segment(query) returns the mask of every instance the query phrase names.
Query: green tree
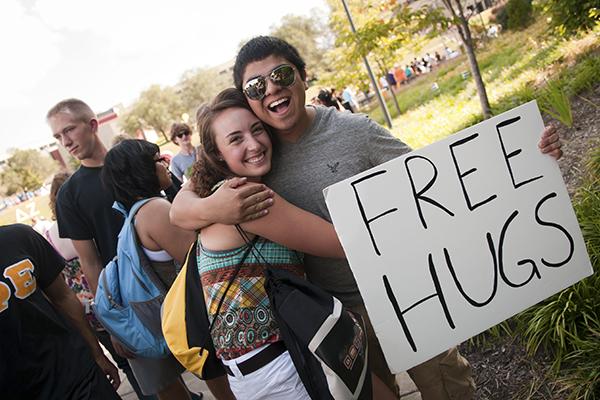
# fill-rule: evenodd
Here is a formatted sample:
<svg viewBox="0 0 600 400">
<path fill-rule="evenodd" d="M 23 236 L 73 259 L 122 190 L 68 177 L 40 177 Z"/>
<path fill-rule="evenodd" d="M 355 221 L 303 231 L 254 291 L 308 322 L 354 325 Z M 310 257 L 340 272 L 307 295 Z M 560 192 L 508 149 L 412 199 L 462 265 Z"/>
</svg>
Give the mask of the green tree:
<svg viewBox="0 0 600 400">
<path fill-rule="evenodd" d="M 373 69 L 379 76 L 383 76 L 398 60 L 406 57 L 409 47 L 413 49 L 419 48 L 424 41 L 437 32 L 431 28 L 440 21 L 445 21 L 439 9 L 413 9 L 404 2 L 399 2 L 395 0 L 371 0 L 366 2 L 361 0 L 346 0 L 353 17 L 356 33 L 352 32 L 342 4 L 339 0 L 327 0 L 331 10 L 329 22 L 330 28 L 336 35 L 335 47 L 327 53 L 326 58 L 332 60 L 337 68 L 331 73 L 324 76 L 322 81 L 336 87 L 343 87 L 349 85 L 355 85 L 364 91 L 369 89 L 369 79 L 362 62 L 363 57 L 367 57 L 371 61 Z"/>
<path fill-rule="evenodd" d="M 26 150 L 14 150 L 8 159 L 0 176 L 2 180 L 2 185 L 5 190 L 5 194 L 9 196 L 20 191 L 31 191 L 39 189 L 43 184 L 45 179 L 57 171 L 59 167 L 57 163 L 48 156 L 37 150 L 31 149 Z"/>
<path fill-rule="evenodd" d="M 307 71 L 311 78 L 318 76 L 323 71 L 329 69 L 330 65 L 324 63 L 323 55 L 327 48 L 331 46 L 331 33 L 328 29 L 323 17 L 314 9 L 309 16 L 290 15 L 285 15 L 279 24 L 275 25 L 270 28 L 270 35 L 277 37 L 286 41 L 295 47 L 303 58 L 307 65 Z"/>
<path fill-rule="evenodd" d="M 336 34 L 336 49 L 328 54 L 338 62 L 339 69 L 333 74 L 325 77 L 325 81 L 341 86 L 355 84 L 362 88 L 368 87 L 365 74 L 348 71 L 355 68 L 363 56 L 373 57 L 382 75 L 407 47 L 418 48 L 420 43 L 428 38 L 446 32 L 450 27 L 457 30 L 465 48 L 482 107 L 484 118 L 491 117 L 490 105 L 475 55 L 473 39 L 468 19 L 461 0 L 441 0 L 444 9 L 427 5 L 420 8 L 413 8 L 403 1 L 393 0 L 346 0 L 352 12 L 357 34 L 352 33 L 339 0 L 328 0 L 331 10 L 330 27 Z M 355 78 L 361 78 L 358 83 Z"/>
<path fill-rule="evenodd" d="M 153 128 L 157 133 L 161 133 L 167 142 L 169 139 L 166 133 L 173 122 L 179 120 L 181 115 L 185 110 L 180 97 L 172 87 L 167 87 L 163 88 L 158 85 L 152 85 L 148 89 L 141 93 L 136 102 L 123 115 L 121 125 L 124 131 L 132 136 L 139 129 Z"/>
<path fill-rule="evenodd" d="M 482 110 L 483 117 L 486 119 L 492 115 L 486 89 L 481 74 L 475 52 L 473 40 L 468 20 L 465 14 L 463 5 L 460 0 L 441 0 L 451 17 L 448 21 L 456 28 L 458 32 L 465 49 L 475 83 Z M 442 25 L 447 22 L 441 21 Z"/>
<path fill-rule="evenodd" d="M 600 23 L 600 4 L 598 0 L 542 0 L 544 10 L 552 17 L 551 24 L 557 29 L 558 33 L 564 36 L 576 33 L 578 31 L 592 28 Z"/>
<path fill-rule="evenodd" d="M 181 99 L 182 105 L 185 111 L 190 115 L 194 115 L 199 106 L 211 100 L 222 90 L 233 85 L 232 75 L 229 70 L 220 71 L 216 68 L 202 68 L 186 71 L 183 75 L 179 83 L 177 92 Z"/>
<path fill-rule="evenodd" d="M 516 30 L 526 28 L 530 23 L 532 19 L 533 7 L 532 0 L 509 0 L 506 6 L 507 17 L 507 28 L 509 29 Z"/>
</svg>

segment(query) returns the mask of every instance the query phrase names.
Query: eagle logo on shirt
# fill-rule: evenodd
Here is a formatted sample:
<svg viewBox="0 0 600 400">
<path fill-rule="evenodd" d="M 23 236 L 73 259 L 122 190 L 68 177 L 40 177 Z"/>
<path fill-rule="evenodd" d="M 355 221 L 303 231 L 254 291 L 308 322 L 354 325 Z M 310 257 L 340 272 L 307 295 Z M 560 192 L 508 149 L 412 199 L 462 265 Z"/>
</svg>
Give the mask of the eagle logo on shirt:
<svg viewBox="0 0 600 400">
<path fill-rule="evenodd" d="M 332 173 L 337 173 L 339 164 L 339 162 L 336 162 L 332 164 L 327 163 L 327 166 Z"/>
</svg>

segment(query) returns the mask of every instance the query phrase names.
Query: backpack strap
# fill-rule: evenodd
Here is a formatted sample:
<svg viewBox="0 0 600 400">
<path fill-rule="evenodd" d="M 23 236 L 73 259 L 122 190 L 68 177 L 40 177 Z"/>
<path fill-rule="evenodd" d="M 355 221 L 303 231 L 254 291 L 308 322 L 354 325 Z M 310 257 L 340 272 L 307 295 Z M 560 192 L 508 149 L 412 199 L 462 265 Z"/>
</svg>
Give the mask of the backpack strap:
<svg viewBox="0 0 600 400">
<path fill-rule="evenodd" d="M 150 198 L 140 199 L 133 204 L 128 211 L 123 204 L 117 201 L 114 202 L 112 208 L 122 213 L 125 219 L 121 233 L 124 227 L 128 226 L 132 233 L 136 244 L 137 255 L 140 261 L 140 266 L 150 279 L 163 295 L 165 295 L 168 289 L 162 281 L 154 269 L 151 267 L 150 262 L 143 250 L 141 242 L 135 226 L 135 217 L 140 208 L 150 201 L 162 197 L 152 197 Z M 144 284 L 142 279 L 137 275 L 136 271 L 132 269 L 131 271 L 139 284 L 148 294 L 152 291 Z"/>
<path fill-rule="evenodd" d="M 150 198 L 140 199 L 133 204 L 128 211 L 125 206 L 121 203 L 117 201 L 113 202 L 112 208 L 120 212 L 125 218 L 124 224 L 127 223 L 131 223 L 131 221 L 135 216 L 141 207 L 149 201 L 161 197 L 152 197 Z"/>
</svg>

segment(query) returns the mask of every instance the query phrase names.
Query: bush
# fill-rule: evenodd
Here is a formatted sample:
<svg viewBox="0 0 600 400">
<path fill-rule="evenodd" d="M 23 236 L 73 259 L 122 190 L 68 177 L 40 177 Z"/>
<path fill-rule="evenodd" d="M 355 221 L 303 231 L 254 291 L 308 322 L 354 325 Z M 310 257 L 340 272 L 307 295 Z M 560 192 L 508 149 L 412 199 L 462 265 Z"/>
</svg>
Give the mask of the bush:
<svg viewBox="0 0 600 400">
<path fill-rule="evenodd" d="M 594 274 L 541 303 L 534 306 L 517 316 L 519 327 L 530 351 L 535 352 L 538 348 L 543 347 L 554 352 L 554 371 L 562 370 L 566 376 L 562 382 L 571 393 L 571 399 L 600 399 L 600 333 L 600 267 L 600 149 L 595 149 L 591 155 L 588 167 L 588 174 L 583 185 L 577 191 L 573 200 L 574 206 L 594 271 Z"/>
<path fill-rule="evenodd" d="M 555 27 L 560 34 L 564 36 L 573 34 L 580 30 L 584 30 L 589 29 L 600 23 L 600 8 L 598 4 L 598 0 L 544 0 L 544 9 L 552 18 L 551 24 Z"/>
<path fill-rule="evenodd" d="M 533 8 L 532 4 L 532 0 L 509 0 L 505 8 L 507 16 L 506 28 L 512 30 L 517 30 L 525 28 L 531 23 L 532 19 Z"/>
<path fill-rule="evenodd" d="M 563 383 L 573 391 L 569 399 L 583 399 L 587 400 L 600 399 L 600 343 L 600 321 L 596 318 L 588 320 L 587 331 L 578 333 L 572 337 L 573 349 L 565 358 L 571 368 L 567 370 L 567 376 Z M 600 149 L 596 149 L 592 154 L 588 167 L 587 181 L 577 193 L 575 199 L 575 208 L 586 243 L 591 262 L 596 272 L 593 276 L 587 279 L 595 281 L 595 285 L 600 285 L 598 274 L 600 267 Z M 600 295 L 594 298 L 596 304 L 600 299 Z"/>
<path fill-rule="evenodd" d="M 579 400 L 577 399 L 591 400 L 600 398 L 600 366 L 598 362 L 600 359 L 600 325 L 597 324 L 589 329 L 593 334 L 579 341 L 578 350 L 574 351 L 567 356 L 567 360 L 574 366 L 566 371 L 566 376 L 561 381 L 562 385 L 571 392 L 568 400 Z"/>
<path fill-rule="evenodd" d="M 492 9 L 491 13 L 492 15 L 490 21 L 501 25 L 503 30 L 508 29 L 508 17 L 507 8 L 505 3 L 496 6 Z"/>
</svg>

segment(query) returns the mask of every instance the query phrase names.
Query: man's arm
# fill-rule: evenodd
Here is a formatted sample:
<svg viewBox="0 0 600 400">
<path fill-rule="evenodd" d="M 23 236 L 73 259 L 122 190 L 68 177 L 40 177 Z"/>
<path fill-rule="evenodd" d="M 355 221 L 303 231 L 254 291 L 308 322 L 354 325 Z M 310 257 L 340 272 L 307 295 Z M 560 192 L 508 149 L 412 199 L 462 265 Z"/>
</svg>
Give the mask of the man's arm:
<svg viewBox="0 0 600 400">
<path fill-rule="evenodd" d="M 72 240 L 73 245 L 79 257 L 81 268 L 90 286 L 90 288 L 95 295 L 97 287 L 100 273 L 103 267 L 101 259 L 96 246 L 93 240 Z"/>
<path fill-rule="evenodd" d="M 170 222 L 175 225 L 187 230 L 197 230 L 214 223 L 219 223 L 231 225 L 258 218 L 268 213 L 267 209 L 272 203 L 273 192 L 264 185 L 246 183 L 246 178 L 233 178 L 226 182 L 210 196 L 205 198 L 198 197 L 193 190 L 190 182 L 184 184 L 174 200 L 170 212 Z"/>
<path fill-rule="evenodd" d="M 68 318 L 75 328 L 79 331 L 90 348 L 95 361 L 102 370 L 116 390 L 120 384 L 120 380 L 118 372 L 115 366 L 107 359 L 97 341 L 96 338 L 84 316 L 84 311 L 82 305 L 71 290 L 67 286 L 64 281 L 62 274 L 59 274 L 52 283 L 43 290 L 49 299 L 57 309 L 60 314 Z"/>
</svg>

